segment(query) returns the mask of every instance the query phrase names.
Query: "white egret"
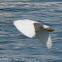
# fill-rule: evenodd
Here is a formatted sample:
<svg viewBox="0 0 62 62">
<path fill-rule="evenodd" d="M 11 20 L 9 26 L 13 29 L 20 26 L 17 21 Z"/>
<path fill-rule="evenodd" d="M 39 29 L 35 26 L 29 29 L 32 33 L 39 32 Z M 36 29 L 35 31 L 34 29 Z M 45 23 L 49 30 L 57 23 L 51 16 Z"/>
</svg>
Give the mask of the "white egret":
<svg viewBox="0 0 62 62">
<path fill-rule="evenodd" d="M 17 20 L 13 22 L 16 28 L 22 33 L 28 37 L 32 38 L 36 36 L 38 37 L 38 38 L 42 43 L 43 44 L 49 49 L 51 48 L 52 44 L 51 35 L 50 37 L 49 32 L 51 32 L 55 30 L 46 25 L 40 22 L 30 20 L 26 19 L 24 20 Z"/>
</svg>

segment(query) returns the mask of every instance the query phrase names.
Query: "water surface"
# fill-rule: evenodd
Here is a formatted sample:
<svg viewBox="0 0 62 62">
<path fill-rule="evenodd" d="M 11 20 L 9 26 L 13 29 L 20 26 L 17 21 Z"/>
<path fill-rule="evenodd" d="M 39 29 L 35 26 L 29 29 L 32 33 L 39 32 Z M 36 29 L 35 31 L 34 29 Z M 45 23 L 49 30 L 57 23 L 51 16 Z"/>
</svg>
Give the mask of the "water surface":
<svg viewBox="0 0 62 62">
<path fill-rule="evenodd" d="M 59 0 L 55 1 L 49 1 L 51 2 L 46 1 L 48 2 L 45 1 L 43 2 L 39 0 L 41 2 L 36 1 L 38 0 L 32 1 L 34 0 L 29 1 L 31 0 L 26 1 L 24 0 L 23 1 L 17 0 L 19 1 L 15 0 L 16 1 L 11 0 L 7 1 L 7 0 L 6 1 L 2 0 L 0 3 L 0 62 L 62 62 L 62 2 L 57 1 Z M 13 23 L 8 22 L 11 21 L 18 20 L 21 19 L 29 19 L 42 22 L 50 26 L 55 29 L 55 31 L 49 34 L 52 36 L 53 45 L 51 49 L 49 50 L 44 46 L 42 44 L 36 37 L 32 39 L 29 38 L 25 36 L 17 30 L 13 24 Z"/>
</svg>

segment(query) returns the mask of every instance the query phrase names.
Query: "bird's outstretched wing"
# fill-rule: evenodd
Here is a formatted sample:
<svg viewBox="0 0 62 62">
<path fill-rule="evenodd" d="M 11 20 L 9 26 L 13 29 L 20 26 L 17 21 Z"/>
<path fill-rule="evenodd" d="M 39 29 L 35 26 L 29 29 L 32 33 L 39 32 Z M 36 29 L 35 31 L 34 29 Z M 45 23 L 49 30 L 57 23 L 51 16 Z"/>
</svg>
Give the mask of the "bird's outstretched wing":
<svg viewBox="0 0 62 62">
<path fill-rule="evenodd" d="M 14 24 L 17 29 L 26 36 L 31 38 L 35 36 L 36 32 L 35 34 L 35 29 L 32 21 L 28 20 L 16 20 L 18 21 L 14 21 Z"/>
<path fill-rule="evenodd" d="M 36 37 L 45 45 L 48 49 L 51 48 L 52 44 L 51 36 L 50 36 L 48 31 L 43 29 L 42 24 L 36 23 L 34 23 L 36 33 Z"/>
</svg>

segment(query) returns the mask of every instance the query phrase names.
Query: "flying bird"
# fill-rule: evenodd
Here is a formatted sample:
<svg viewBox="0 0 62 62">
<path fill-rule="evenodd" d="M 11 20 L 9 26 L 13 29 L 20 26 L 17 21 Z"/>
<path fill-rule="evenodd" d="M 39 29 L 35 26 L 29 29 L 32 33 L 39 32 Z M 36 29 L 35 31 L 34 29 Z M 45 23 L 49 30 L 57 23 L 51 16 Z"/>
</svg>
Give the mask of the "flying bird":
<svg viewBox="0 0 62 62">
<path fill-rule="evenodd" d="M 53 29 L 49 26 L 37 21 L 34 21 L 27 19 L 24 20 L 17 20 L 13 22 L 13 23 L 18 30 L 26 36 L 30 38 L 32 38 L 36 36 L 37 36 L 37 37 L 42 43 L 43 44 L 49 49 L 52 47 L 52 43 L 51 36 L 50 37 L 49 32 L 51 32 L 55 30 Z"/>
</svg>

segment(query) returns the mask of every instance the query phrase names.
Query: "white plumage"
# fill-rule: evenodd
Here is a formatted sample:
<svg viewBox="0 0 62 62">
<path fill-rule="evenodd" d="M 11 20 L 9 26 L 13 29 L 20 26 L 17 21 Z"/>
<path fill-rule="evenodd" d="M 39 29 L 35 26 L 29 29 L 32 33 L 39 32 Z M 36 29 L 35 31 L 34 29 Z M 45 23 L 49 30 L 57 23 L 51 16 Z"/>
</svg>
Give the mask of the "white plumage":
<svg viewBox="0 0 62 62">
<path fill-rule="evenodd" d="M 27 20 L 18 20 L 14 21 L 14 24 L 18 30 L 28 37 L 32 38 L 36 35 L 38 38 L 48 49 L 51 48 L 52 44 L 51 36 L 49 35 L 49 31 L 53 31 L 54 30 L 50 28 L 50 27 L 39 22 L 26 19 Z"/>
</svg>

